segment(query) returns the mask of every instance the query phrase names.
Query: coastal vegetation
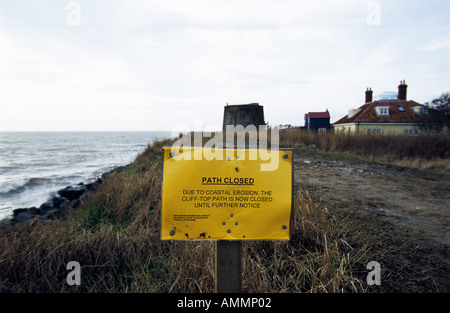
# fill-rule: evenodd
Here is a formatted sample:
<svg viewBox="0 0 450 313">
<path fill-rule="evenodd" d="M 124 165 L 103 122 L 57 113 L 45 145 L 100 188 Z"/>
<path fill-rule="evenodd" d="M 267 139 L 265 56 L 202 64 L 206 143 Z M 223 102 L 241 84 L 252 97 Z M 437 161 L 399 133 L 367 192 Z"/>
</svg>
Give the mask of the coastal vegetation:
<svg viewBox="0 0 450 313">
<path fill-rule="evenodd" d="M 133 163 L 119 171 L 114 171 L 104 177 L 102 183 L 61 219 L 3 225 L 0 231 L 0 292 L 214 292 L 214 243 L 206 241 L 161 241 L 160 236 L 162 168 L 161 148 L 172 144 L 174 140 L 156 141 L 139 155 Z M 343 211 L 329 203 L 307 185 L 295 183 L 294 190 L 295 229 L 290 241 L 249 241 L 243 243 L 242 288 L 244 292 L 445 292 L 449 282 L 440 280 L 440 265 L 438 261 L 425 256 L 418 244 L 419 232 L 354 211 Z M 294 130 L 281 131 L 280 146 L 299 149 L 317 158 L 329 158 L 339 160 L 351 158 L 374 162 L 386 162 L 449 173 L 450 137 L 441 135 L 407 136 L 340 136 L 332 134 L 316 134 Z M 383 280 L 381 286 L 367 284 L 366 280 L 369 270 L 365 267 L 370 261 L 384 259 L 382 266 Z M 66 279 L 69 272 L 66 266 L 71 260 L 81 264 L 81 281 L 79 285 L 69 285 Z"/>
<path fill-rule="evenodd" d="M 385 163 L 446 173 L 450 173 L 450 135 L 443 133 L 439 134 L 433 133 L 425 133 L 421 135 L 410 136 L 406 135 L 372 135 L 360 134 L 344 135 L 332 132 L 325 133 L 309 132 L 298 129 L 287 129 L 280 131 L 280 146 L 287 147 L 300 147 L 318 153 L 338 153 L 342 156 L 347 155 L 348 157 L 357 158 L 373 162 Z"/>
</svg>

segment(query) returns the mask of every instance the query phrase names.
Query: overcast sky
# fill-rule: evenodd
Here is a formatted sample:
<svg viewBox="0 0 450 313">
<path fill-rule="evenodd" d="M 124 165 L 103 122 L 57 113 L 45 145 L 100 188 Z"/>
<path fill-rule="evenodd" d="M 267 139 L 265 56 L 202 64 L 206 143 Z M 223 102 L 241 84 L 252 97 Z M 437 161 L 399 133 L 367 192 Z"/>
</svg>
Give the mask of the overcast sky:
<svg viewBox="0 0 450 313">
<path fill-rule="evenodd" d="M 304 125 L 304 114 L 310 111 L 330 111 L 332 123 L 347 114 L 348 110 L 363 105 L 365 88 L 371 87 L 375 95 L 388 91 L 396 91 L 401 79 L 408 83 L 408 99 L 423 103 L 431 100 L 450 90 L 450 0 L 388 0 L 371 1 L 359 0 L 325 1 L 275 0 L 149 0 L 124 1 L 104 0 L 56 1 L 52 0 L 0 0 L 0 130 L 24 131 L 133 130 L 168 130 L 183 126 L 200 129 L 221 128 L 224 105 L 259 102 L 264 108 L 266 121 L 270 124 Z"/>
</svg>

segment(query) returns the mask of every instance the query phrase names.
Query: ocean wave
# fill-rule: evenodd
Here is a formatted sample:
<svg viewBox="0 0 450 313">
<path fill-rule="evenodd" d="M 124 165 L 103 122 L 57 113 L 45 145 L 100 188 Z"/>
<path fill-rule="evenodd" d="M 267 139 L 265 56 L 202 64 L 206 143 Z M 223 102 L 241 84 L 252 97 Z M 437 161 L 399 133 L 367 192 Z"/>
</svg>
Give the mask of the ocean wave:
<svg viewBox="0 0 450 313">
<path fill-rule="evenodd" d="M 0 132 L 0 197 L 0 219 L 3 211 L 8 213 L 15 208 L 37 206 L 58 190 L 80 182 L 93 182 L 104 173 L 116 167 L 131 163 L 139 152 L 155 140 L 170 137 L 171 132 L 20 132 L 4 134 Z"/>
<path fill-rule="evenodd" d="M 12 182 L 1 182 L 0 185 L 0 195 L 10 195 L 24 192 L 24 191 L 34 187 L 45 185 L 52 181 L 48 178 L 31 178 L 29 179 L 25 179 L 20 181 Z"/>
</svg>

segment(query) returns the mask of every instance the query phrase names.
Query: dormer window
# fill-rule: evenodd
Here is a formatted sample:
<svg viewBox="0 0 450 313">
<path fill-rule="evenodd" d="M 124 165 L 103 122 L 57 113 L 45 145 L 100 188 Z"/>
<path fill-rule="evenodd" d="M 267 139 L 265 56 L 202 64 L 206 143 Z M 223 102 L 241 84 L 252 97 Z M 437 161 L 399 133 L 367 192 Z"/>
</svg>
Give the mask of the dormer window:
<svg viewBox="0 0 450 313">
<path fill-rule="evenodd" d="M 348 114 L 348 118 L 351 118 L 361 110 L 359 109 L 350 109 Z"/>
<path fill-rule="evenodd" d="M 387 106 L 377 106 L 379 107 L 375 107 L 375 109 L 377 116 L 389 116 L 389 107 Z"/>
<path fill-rule="evenodd" d="M 426 107 L 420 106 L 416 106 L 412 108 L 415 114 L 418 115 L 427 115 L 428 112 Z"/>
</svg>

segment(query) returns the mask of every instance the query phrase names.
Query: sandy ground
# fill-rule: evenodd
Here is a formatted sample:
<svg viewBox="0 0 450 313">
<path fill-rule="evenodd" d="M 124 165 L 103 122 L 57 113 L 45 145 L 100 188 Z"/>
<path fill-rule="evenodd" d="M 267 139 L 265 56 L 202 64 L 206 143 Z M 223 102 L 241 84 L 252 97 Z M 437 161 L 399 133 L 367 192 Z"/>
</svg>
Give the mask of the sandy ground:
<svg viewBox="0 0 450 313">
<path fill-rule="evenodd" d="M 296 150 L 294 154 L 294 178 L 296 184 L 302 184 L 321 194 L 323 199 L 331 205 L 344 210 L 362 210 L 368 214 L 372 214 L 380 218 L 409 227 L 424 233 L 427 243 L 442 261 L 450 264 L 450 176 L 436 174 L 415 169 L 355 160 L 336 160 L 311 157 L 311 153 L 300 150 Z"/>
</svg>

